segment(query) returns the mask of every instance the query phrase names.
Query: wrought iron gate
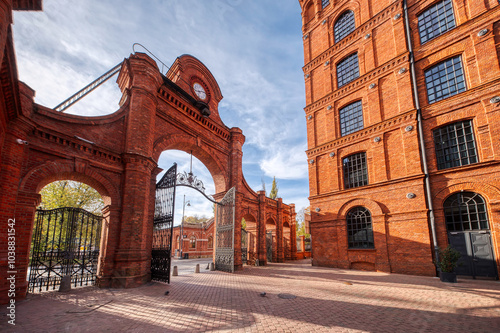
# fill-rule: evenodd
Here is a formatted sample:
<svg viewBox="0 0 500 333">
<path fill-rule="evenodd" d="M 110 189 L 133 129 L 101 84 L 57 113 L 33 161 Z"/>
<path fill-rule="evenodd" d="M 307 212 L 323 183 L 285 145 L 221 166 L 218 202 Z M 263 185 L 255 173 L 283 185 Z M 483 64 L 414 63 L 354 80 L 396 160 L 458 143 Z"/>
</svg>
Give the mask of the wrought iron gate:
<svg viewBox="0 0 500 333">
<path fill-rule="evenodd" d="M 247 257 L 248 251 L 248 232 L 244 229 L 242 229 L 241 240 L 241 246 L 242 260 L 242 264 L 247 264 L 248 256 Z"/>
<path fill-rule="evenodd" d="M 39 292 L 57 289 L 61 283 L 62 277 L 68 277 L 74 287 L 94 284 L 96 277 L 101 235 L 102 216 L 98 216 L 79 208 L 66 207 L 50 210 L 37 210 L 30 254 L 29 279 L 28 292 Z"/>
<path fill-rule="evenodd" d="M 215 268 L 218 270 L 234 273 L 234 234 L 235 212 L 235 189 L 233 186 L 226 194 L 217 206 L 216 244 L 215 259 Z"/>
<path fill-rule="evenodd" d="M 155 211 L 153 225 L 153 239 L 151 259 L 151 279 L 155 281 L 165 282 L 170 283 L 170 277 L 171 258 L 172 236 L 172 232 L 174 216 L 175 198 L 175 193 L 177 174 L 177 166 L 175 163 L 165 174 L 162 178 L 156 185 Z"/>
</svg>

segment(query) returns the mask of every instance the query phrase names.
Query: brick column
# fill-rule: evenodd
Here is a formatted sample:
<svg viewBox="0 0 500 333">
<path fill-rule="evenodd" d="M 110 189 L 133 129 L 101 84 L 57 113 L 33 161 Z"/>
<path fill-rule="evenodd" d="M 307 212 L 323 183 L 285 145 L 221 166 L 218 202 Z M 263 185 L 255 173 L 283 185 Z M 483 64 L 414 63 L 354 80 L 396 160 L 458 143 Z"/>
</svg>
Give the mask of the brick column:
<svg viewBox="0 0 500 333">
<path fill-rule="evenodd" d="M 259 208 L 259 212 L 257 222 L 257 257 L 260 263 L 267 263 L 266 248 L 266 214 L 265 210 L 266 204 L 266 200 L 265 191 L 258 191 Z"/>
<path fill-rule="evenodd" d="M 230 132 L 231 134 L 231 142 L 230 140 L 231 148 L 229 166 L 230 174 L 230 188 L 236 186 L 235 209 L 234 244 L 234 260 L 235 270 L 242 270 L 241 245 L 241 234 L 242 230 L 241 225 L 241 221 L 243 217 L 242 206 L 243 200 L 243 196 L 241 192 L 241 188 L 243 184 L 242 157 L 243 156 L 242 147 L 245 141 L 245 138 L 240 128 L 231 128 Z"/>
<path fill-rule="evenodd" d="M 28 145 L 18 143 L 18 139 L 23 140 L 27 140 L 27 133 L 31 130 L 31 126 L 20 120 L 10 121 L 5 137 L 0 162 L 0 194 L 0 244 L 4 244 L 0 247 L 0 303 L 6 303 L 8 299 L 9 280 L 6 280 L 9 269 L 8 264 L 8 230 L 11 229 L 8 224 L 9 219 L 15 219 L 15 232 L 16 242 L 15 246 L 16 260 L 16 297 L 23 297 L 26 292 L 26 271 L 32 228 L 34 209 L 39 201 L 25 196 L 18 198 L 18 189 L 21 177 L 21 172 L 28 155 L 29 150 Z M 36 193 L 31 194 L 37 198 Z"/>
<path fill-rule="evenodd" d="M 142 53 L 132 54 L 124 64 L 117 81 L 123 93 L 127 93 L 130 99 L 125 136 L 125 152 L 122 156 L 124 170 L 122 188 L 123 197 L 122 202 L 120 231 L 118 237 L 118 246 L 115 252 L 115 265 L 110 284 L 114 287 L 135 287 L 150 280 L 151 237 L 152 233 L 151 207 L 154 203 L 151 198 L 153 172 L 158 168 L 152 157 L 157 103 L 157 92 L 162 83 L 162 79 L 154 61 Z"/>
<path fill-rule="evenodd" d="M 277 207 L 277 215 L 276 228 L 277 250 L 277 261 L 280 262 L 284 262 L 285 257 L 284 250 L 283 241 L 284 243 L 283 226 L 283 207 L 282 198 L 278 198 Z"/>
<path fill-rule="evenodd" d="M 295 204 L 290 204 L 290 239 L 291 245 L 290 243 L 291 251 L 291 259 L 293 260 L 297 260 L 297 243 L 296 236 L 297 238 L 296 231 L 296 219 Z"/>
<path fill-rule="evenodd" d="M 9 27 L 12 22 L 12 0 L 0 0 L 0 67 L 3 61 L 4 52 L 7 40 L 8 30 Z"/>
</svg>

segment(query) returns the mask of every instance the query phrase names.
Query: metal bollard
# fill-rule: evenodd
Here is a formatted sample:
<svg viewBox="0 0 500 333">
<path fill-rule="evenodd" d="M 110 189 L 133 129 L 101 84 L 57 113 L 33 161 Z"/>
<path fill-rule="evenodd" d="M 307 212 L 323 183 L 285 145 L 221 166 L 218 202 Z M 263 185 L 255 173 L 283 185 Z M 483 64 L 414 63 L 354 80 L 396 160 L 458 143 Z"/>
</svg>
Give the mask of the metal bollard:
<svg viewBox="0 0 500 333">
<path fill-rule="evenodd" d="M 210 265 L 210 271 L 215 271 L 215 266 L 213 262 L 211 262 Z"/>
<path fill-rule="evenodd" d="M 200 265 L 198 264 L 196 264 L 195 273 L 200 273 Z"/>
<path fill-rule="evenodd" d="M 178 276 L 178 269 L 176 265 L 175 267 L 174 265 L 173 270 L 172 276 Z"/>
</svg>

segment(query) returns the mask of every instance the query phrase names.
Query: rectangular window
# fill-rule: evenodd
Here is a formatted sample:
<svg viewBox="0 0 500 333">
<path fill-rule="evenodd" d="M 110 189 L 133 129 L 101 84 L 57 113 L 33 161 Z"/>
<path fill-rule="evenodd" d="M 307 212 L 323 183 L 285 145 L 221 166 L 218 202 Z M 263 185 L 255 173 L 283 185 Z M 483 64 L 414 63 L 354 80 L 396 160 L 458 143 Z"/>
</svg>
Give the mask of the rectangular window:
<svg viewBox="0 0 500 333">
<path fill-rule="evenodd" d="M 466 90 L 466 87 L 464 75 L 462 67 L 461 56 L 456 56 L 439 63 L 425 71 L 425 80 L 428 98 L 428 103 L 433 103 L 444 99 L 462 92 Z"/>
<path fill-rule="evenodd" d="M 330 1 L 331 0 L 322 0 L 322 7 L 323 9 L 327 6 L 329 5 Z"/>
<path fill-rule="evenodd" d="M 421 44 L 423 44 L 430 40 L 439 36 L 447 31 L 452 29 L 456 26 L 455 23 L 453 8 L 451 0 L 443 0 L 430 7 L 418 16 L 418 26 Z"/>
<path fill-rule="evenodd" d="M 340 123 L 341 137 L 346 135 L 357 131 L 364 128 L 363 121 L 362 104 L 361 100 L 356 102 L 352 103 L 343 108 L 339 110 Z"/>
<path fill-rule="evenodd" d="M 355 154 L 351 155 L 343 159 L 343 169 L 344 175 L 345 189 L 353 188 L 368 185 L 368 177 L 366 159 L 366 153 L 362 152 Z"/>
<path fill-rule="evenodd" d="M 338 88 L 354 80 L 359 77 L 359 68 L 357 52 L 344 59 L 338 63 L 337 68 L 337 78 Z"/>
<path fill-rule="evenodd" d="M 472 125 L 472 121 L 469 120 L 455 123 L 437 129 L 433 131 L 437 163 L 438 170 L 439 170 L 477 163 L 478 159 Z"/>
</svg>

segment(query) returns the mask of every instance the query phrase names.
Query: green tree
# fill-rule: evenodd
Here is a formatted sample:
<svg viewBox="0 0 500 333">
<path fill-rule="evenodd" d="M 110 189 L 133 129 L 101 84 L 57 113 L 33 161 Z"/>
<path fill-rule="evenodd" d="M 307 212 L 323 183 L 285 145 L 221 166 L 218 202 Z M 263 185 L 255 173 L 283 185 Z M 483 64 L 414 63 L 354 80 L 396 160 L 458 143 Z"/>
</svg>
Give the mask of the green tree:
<svg viewBox="0 0 500 333">
<path fill-rule="evenodd" d="M 246 229 L 246 221 L 243 217 L 241 223 L 241 228 L 244 229 Z"/>
<path fill-rule="evenodd" d="M 203 223 L 209 220 L 209 218 L 205 216 L 200 216 L 196 214 L 193 216 L 185 216 L 184 218 L 184 222 L 187 223 Z"/>
<path fill-rule="evenodd" d="M 268 198 L 275 199 L 278 197 L 278 187 L 277 182 L 275 177 L 273 177 L 272 187 Z"/>
<path fill-rule="evenodd" d="M 67 180 L 51 182 L 43 188 L 40 193 L 42 198 L 40 207 L 47 210 L 56 208 L 69 207 L 81 208 L 99 216 L 104 205 L 104 203 L 99 193 L 91 187 L 83 183 Z"/>
</svg>

